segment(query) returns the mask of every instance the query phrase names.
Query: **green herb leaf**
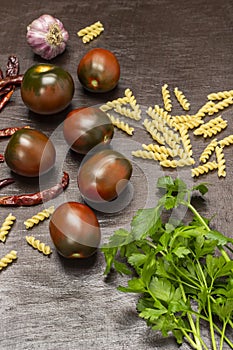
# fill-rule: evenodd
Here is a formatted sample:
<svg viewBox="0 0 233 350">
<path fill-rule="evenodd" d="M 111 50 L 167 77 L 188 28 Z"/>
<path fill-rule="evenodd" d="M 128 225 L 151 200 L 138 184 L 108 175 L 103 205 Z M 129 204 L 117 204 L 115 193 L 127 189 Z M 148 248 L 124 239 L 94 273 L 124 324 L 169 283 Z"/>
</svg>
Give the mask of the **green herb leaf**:
<svg viewBox="0 0 233 350">
<path fill-rule="evenodd" d="M 208 192 L 208 188 L 206 184 L 204 183 L 202 183 L 198 185 L 193 187 L 193 190 L 197 190 L 203 195 L 204 195 Z"/>
<path fill-rule="evenodd" d="M 190 250 L 188 248 L 181 246 L 180 247 L 176 247 L 172 252 L 177 256 L 180 258 L 184 258 L 186 255 L 190 254 Z"/>
<path fill-rule="evenodd" d="M 161 219 L 160 217 L 161 213 L 161 209 L 160 207 L 156 207 L 154 208 L 142 209 L 138 210 L 138 211 L 132 220 L 131 226 L 132 228 L 132 232 L 131 230 L 132 235 L 135 240 L 140 240 L 145 238 L 148 236 L 152 235 L 156 232 L 157 228 L 161 226 Z"/>
<path fill-rule="evenodd" d="M 146 291 L 145 286 L 141 278 L 132 278 L 132 279 L 128 281 L 128 287 L 119 286 L 118 289 L 119 290 L 123 292 L 140 293 L 142 293 Z"/>
</svg>

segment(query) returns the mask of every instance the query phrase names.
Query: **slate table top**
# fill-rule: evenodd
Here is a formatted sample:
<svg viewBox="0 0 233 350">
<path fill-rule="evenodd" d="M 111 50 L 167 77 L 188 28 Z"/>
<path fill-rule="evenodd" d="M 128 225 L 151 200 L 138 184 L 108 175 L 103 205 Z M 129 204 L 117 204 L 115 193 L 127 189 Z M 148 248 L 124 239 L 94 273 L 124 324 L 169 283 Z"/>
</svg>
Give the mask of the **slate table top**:
<svg viewBox="0 0 233 350">
<path fill-rule="evenodd" d="M 186 114 L 176 100 L 173 93 L 175 87 L 180 88 L 189 100 L 191 108 L 188 114 L 195 114 L 207 101 L 208 93 L 233 89 L 232 39 L 233 35 L 233 2 L 229 0 L 222 1 L 210 0 L 162 0 L 97 1 L 81 0 L 50 0 L 30 1 L 1 0 L 0 43 L 0 67 L 4 70 L 9 55 L 14 54 L 20 59 L 20 72 L 24 73 L 31 65 L 46 61 L 34 54 L 26 42 L 26 26 L 45 12 L 61 20 L 70 35 L 66 51 L 51 62 L 61 66 L 70 72 L 75 82 L 75 93 L 71 104 L 65 111 L 52 116 L 41 116 L 29 111 L 22 101 L 19 88 L 17 88 L 10 101 L 0 113 L 0 128 L 28 125 L 40 130 L 53 139 L 57 148 L 58 166 L 70 174 L 70 184 L 66 191 L 53 202 L 55 206 L 67 200 L 82 201 L 76 181 L 80 160 L 69 151 L 64 152 L 64 142 L 61 132 L 61 125 L 68 112 L 75 108 L 99 105 L 123 96 L 127 87 L 131 90 L 145 116 L 146 109 L 157 104 L 163 107 L 161 88 L 166 83 L 171 91 L 173 115 Z M 151 331 L 138 316 L 135 307 L 137 296 L 119 292 L 116 288 L 125 278 L 114 274 L 105 279 L 103 274 L 105 266 L 104 257 L 100 251 L 89 260 L 67 260 L 57 255 L 49 235 L 49 219 L 35 227 L 31 233 L 52 247 L 53 253 L 49 258 L 32 249 L 25 242 L 26 230 L 22 222 L 47 206 L 43 204 L 35 207 L 0 208 L 0 222 L 11 212 L 17 219 L 5 243 L 0 243 L 1 257 L 14 248 L 18 253 L 17 261 L 0 272 L 0 350 L 68 350 L 114 349 L 163 350 L 179 349 L 171 335 L 165 339 L 158 333 Z M 212 226 L 232 237 L 232 203 L 233 167 L 232 146 L 224 150 L 227 177 L 219 178 L 216 170 L 196 178 L 191 178 L 191 167 L 173 169 L 163 168 L 155 161 L 136 158 L 131 155 L 131 151 L 140 148 L 142 143 L 151 142 L 150 136 L 145 131 L 141 122 L 132 121 L 135 127 L 135 135 L 129 136 L 116 129 L 113 143 L 114 147 L 129 157 L 133 165 L 132 185 L 133 193 L 129 201 L 118 208 L 107 212 L 96 211 L 101 227 L 103 242 L 118 228 L 127 226 L 137 209 L 153 205 L 156 180 L 160 175 L 169 174 L 182 177 L 189 183 L 209 182 L 211 186 L 204 202 L 196 203 L 204 216 L 213 217 Z M 112 51 L 118 58 L 121 68 L 121 76 L 117 87 L 110 92 L 102 94 L 89 93 L 83 89 L 77 78 L 77 66 L 82 56 L 89 50 L 96 47 L 101 47 Z M 38 179 L 27 179 L 13 174 L 16 183 L 1 190 L 1 195 L 10 194 L 30 193 L 38 190 Z M 104 32 L 97 38 L 85 45 L 77 35 L 77 31 L 99 20 L 104 24 Z M 194 160 L 199 164 L 199 157 L 208 141 L 190 131 Z M 228 125 L 218 138 L 233 134 L 233 109 L 229 106 L 220 113 L 228 121 Z M 13 176 L 6 164 L 2 163 L 0 167 L 0 178 Z M 8 139 L 0 140 L 0 153 L 4 152 Z M 52 175 L 48 181 L 48 186 L 55 184 Z M 180 349 L 191 349 L 185 342 Z M 233 332 L 229 329 L 229 338 L 233 338 Z M 208 330 L 204 331 L 208 339 Z"/>
</svg>

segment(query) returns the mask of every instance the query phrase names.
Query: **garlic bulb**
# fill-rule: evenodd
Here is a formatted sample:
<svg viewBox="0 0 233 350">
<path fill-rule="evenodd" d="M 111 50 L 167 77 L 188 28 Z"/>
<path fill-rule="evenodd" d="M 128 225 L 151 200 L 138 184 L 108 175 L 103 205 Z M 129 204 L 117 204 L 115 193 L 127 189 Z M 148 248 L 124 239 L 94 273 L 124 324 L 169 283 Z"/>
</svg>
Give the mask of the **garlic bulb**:
<svg viewBox="0 0 233 350">
<path fill-rule="evenodd" d="M 62 22 L 58 19 L 48 14 L 44 14 L 38 18 L 33 21 L 27 28 L 27 32 L 26 39 L 27 37 L 27 42 L 31 47 L 34 53 L 38 54 L 40 56 L 45 59 L 50 60 L 63 52 L 64 52 L 69 36 L 68 32 L 65 29 Z"/>
</svg>

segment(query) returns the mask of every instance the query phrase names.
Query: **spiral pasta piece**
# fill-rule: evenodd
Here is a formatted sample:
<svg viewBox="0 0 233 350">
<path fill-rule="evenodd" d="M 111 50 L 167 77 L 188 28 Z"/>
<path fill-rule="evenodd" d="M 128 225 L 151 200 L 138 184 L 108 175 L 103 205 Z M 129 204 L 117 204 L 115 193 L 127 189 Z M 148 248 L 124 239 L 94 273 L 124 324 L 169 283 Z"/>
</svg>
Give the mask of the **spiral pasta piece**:
<svg viewBox="0 0 233 350">
<path fill-rule="evenodd" d="M 137 151 L 132 151 L 132 155 L 136 157 L 139 157 L 145 159 L 150 159 L 158 161 L 166 160 L 167 156 L 168 155 L 160 153 L 156 153 L 152 151 L 140 150 L 135 150 Z"/>
<path fill-rule="evenodd" d="M 173 149 L 163 146 L 162 146 L 155 144 L 151 144 L 145 145 L 147 144 L 142 144 L 143 149 L 149 151 L 166 155 L 167 157 L 169 156 L 173 157 L 177 156 L 177 151 Z"/>
<path fill-rule="evenodd" d="M 163 134 L 164 137 L 166 142 L 170 145 L 168 140 L 168 143 L 166 139 L 171 140 L 172 140 L 176 143 L 180 143 L 180 138 L 179 134 L 173 131 L 172 129 L 168 128 L 164 120 L 163 121 L 159 115 L 158 117 L 153 119 L 151 122 L 156 129 Z"/>
<path fill-rule="evenodd" d="M 13 250 L 10 251 L 10 252 L 0 259 L 0 270 L 1 270 L 6 267 L 10 264 L 15 260 L 17 259 L 17 251 Z"/>
<path fill-rule="evenodd" d="M 5 242 L 6 238 L 6 237 L 10 231 L 16 219 L 17 218 L 10 213 L 5 219 L 0 229 L 0 241 Z"/>
<path fill-rule="evenodd" d="M 111 101 L 106 102 L 106 104 L 103 104 L 103 105 L 99 107 L 99 109 L 105 112 L 110 110 L 116 108 L 117 105 L 126 104 L 130 101 L 129 100 L 128 97 L 124 96 L 126 97 L 122 97 Z"/>
<path fill-rule="evenodd" d="M 104 30 L 103 24 L 99 21 L 97 21 L 91 25 L 84 28 L 78 31 L 77 34 L 79 37 L 83 37 L 82 39 L 83 43 L 87 43 L 89 42 L 101 34 Z"/>
<path fill-rule="evenodd" d="M 214 162 L 208 162 L 202 165 L 199 165 L 199 166 L 192 169 L 191 172 L 192 177 L 198 177 L 200 175 L 208 173 L 210 171 L 218 169 L 218 165 L 217 162 L 213 161 Z"/>
<path fill-rule="evenodd" d="M 215 149 L 217 164 L 218 162 L 218 176 L 221 177 L 226 177 L 226 164 L 224 155 L 223 150 L 223 148 L 219 146 L 218 145 Z"/>
<path fill-rule="evenodd" d="M 28 218 L 25 222 L 24 220 L 24 224 L 26 228 L 27 229 L 32 228 L 33 226 L 38 224 L 42 221 L 49 218 L 50 216 L 54 211 L 54 206 L 52 206 L 48 208 L 43 210 L 44 211 L 39 212 L 35 215 L 30 218 Z"/>
<path fill-rule="evenodd" d="M 209 129 L 205 130 L 203 133 L 204 138 L 209 137 L 213 137 L 211 136 L 215 135 L 220 132 L 227 127 L 227 121 L 225 120 L 220 123 L 216 125 L 215 125 Z"/>
<path fill-rule="evenodd" d="M 226 99 L 232 97 L 233 97 L 233 90 L 229 90 L 227 91 L 220 91 L 215 93 L 211 93 L 206 97 L 210 100 L 219 100 Z"/>
<path fill-rule="evenodd" d="M 179 130 L 183 146 L 186 154 L 190 157 L 192 156 L 192 147 L 189 135 L 188 130 L 185 126 L 183 126 L 179 128 Z"/>
<path fill-rule="evenodd" d="M 212 101 L 209 101 L 207 102 L 199 109 L 195 115 L 197 117 L 201 118 L 205 116 L 207 113 L 208 115 L 209 110 L 211 110 L 211 108 L 216 104 Z"/>
<path fill-rule="evenodd" d="M 199 160 L 204 163 L 207 161 L 215 149 L 218 144 L 218 143 L 217 139 L 213 139 L 206 147 L 200 156 Z"/>
<path fill-rule="evenodd" d="M 51 247 L 47 245 L 39 240 L 32 236 L 25 236 L 27 243 L 40 252 L 41 252 L 45 255 L 50 255 L 52 252 Z"/>
<path fill-rule="evenodd" d="M 117 104 L 114 109 L 115 112 L 126 117 L 133 119 L 137 121 L 141 119 L 141 115 L 140 111 L 136 110 L 132 110 L 126 107 L 122 106 L 119 104 Z"/>
<path fill-rule="evenodd" d="M 171 160 L 167 159 L 160 162 L 160 165 L 164 167 L 170 167 L 172 168 L 181 167 L 193 165 L 195 162 L 195 161 L 192 157 L 180 159 L 176 160 L 177 159 Z"/>
<path fill-rule="evenodd" d="M 219 144 L 221 147 L 228 146 L 233 144 L 233 134 L 231 135 L 230 135 L 226 137 L 221 140 L 219 140 Z"/>
<path fill-rule="evenodd" d="M 156 115 L 158 115 L 162 118 L 170 128 L 172 128 L 174 127 L 174 123 L 170 114 L 165 110 L 157 105 L 155 105 L 154 108 L 154 110 L 151 109 L 151 107 L 148 108 L 147 113 L 149 115 L 154 119 L 156 118 Z M 153 116 L 154 114 L 154 118 Z"/>
<path fill-rule="evenodd" d="M 223 117 L 219 116 L 215 118 L 206 123 L 202 124 L 199 128 L 194 131 L 194 135 L 202 135 L 205 137 L 209 136 L 210 138 L 213 134 L 214 135 L 221 131 L 227 127 L 227 121 L 222 119 L 222 118 Z"/>
<path fill-rule="evenodd" d="M 185 96 L 183 92 L 176 87 L 175 87 L 174 91 L 175 97 L 176 95 L 177 100 L 183 109 L 188 111 L 190 108 L 190 104 Z"/>
<path fill-rule="evenodd" d="M 233 99 L 232 97 L 230 98 L 224 99 L 219 102 L 215 104 L 210 108 L 209 107 L 208 113 L 209 115 L 213 115 L 215 113 L 219 112 L 219 111 L 224 109 L 233 104 Z"/>
<path fill-rule="evenodd" d="M 93 29 L 92 32 L 89 33 L 84 36 L 83 35 L 82 41 L 83 43 L 87 43 L 91 41 L 95 38 L 99 36 L 100 35 L 103 30 L 104 32 L 104 28 L 96 28 L 98 29 Z"/>
<path fill-rule="evenodd" d="M 197 117 L 194 115 L 182 115 L 180 116 L 174 116 L 172 117 L 175 129 L 178 130 L 180 126 L 184 126 L 189 129 L 192 129 L 197 127 L 204 123 L 204 122 L 201 117 Z"/>
<path fill-rule="evenodd" d="M 165 145 L 165 140 L 163 136 L 162 136 L 160 132 L 159 133 L 153 124 L 152 121 L 147 120 L 149 119 L 145 119 L 143 123 L 143 125 L 147 131 L 151 136 L 153 140 L 157 141 L 159 144 L 164 145 Z"/>
<path fill-rule="evenodd" d="M 172 108 L 171 98 L 170 97 L 170 93 L 168 89 L 168 84 L 164 84 L 162 87 L 162 96 L 164 104 L 164 107 L 166 111 L 170 112 Z"/>
<path fill-rule="evenodd" d="M 187 114 L 185 115 L 178 115 L 172 116 L 172 118 L 175 124 L 176 123 L 183 123 L 188 122 L 194 119 L 195 116 Z"/>
<path fill-rule="evenodd" d="M 113 125 L 117 127 L 119 129 L 125 132 L 129 135 L 133 135 L 134 129 L 134 128 L 130 126 L 128 125 L 130 124 L 126 123 L 118 118 L 116 118 L 112 115 L 108 114 L 109 117 Z"/>
<path fill-rule="evenodd" d="M 128 99 L 128 101 L 130 104 L 132 108 L 136 108 L 136 106 L 140 106 L 137 103 L 135 96 L 134 96 L 132 91 L 128 88 L 125 91 L 125 95 Z"/>
</svg>

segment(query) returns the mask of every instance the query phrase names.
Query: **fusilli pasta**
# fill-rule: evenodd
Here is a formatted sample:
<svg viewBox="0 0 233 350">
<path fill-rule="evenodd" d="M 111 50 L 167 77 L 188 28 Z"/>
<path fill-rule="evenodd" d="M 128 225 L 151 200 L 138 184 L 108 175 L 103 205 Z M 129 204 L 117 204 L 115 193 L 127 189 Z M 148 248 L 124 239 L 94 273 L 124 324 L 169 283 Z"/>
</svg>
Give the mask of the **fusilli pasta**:
<svg viewBox="0 0 233 350">
<path fill-rule="evenodd" d="M 222 91 L 214 93 L 209 94 L 207 97 L 209 100 L 219 100 L 226 99 L 232 97 L 233 97 L 233 90 L 229 90 L 227 91 Z"/>
<path fill-rule="evenodd" d="M 28 218 L 25 222 L 24 220 L 24 224 L 26 228 L 27 229 L 31 228 L 35 225 L 39 224 L 39 222 L 44 221 L 44 220 L 49 218 L 52 213 L 53 213 L 55 209 L 54 206 L 52 206 L 48 208 L 43 210 L 44 211 L 39 212 L 35 215 L 30 218 Z"/>
<path fill-rule="evenodd" d="M 195 115 L 195 116 L 200 118 L 204 117 L 215 104 L 213 101 L 209 101 L 207 102 L 199 109 Z"/>
<path fill-rule="evenodd" d="M 192 157 L 179 159 L 178 160 L 174 159 L 175 160 L 169 160 L 167 159 L 160 162 L 160 165 L 164 167 L 172 167 L 172 168 L 188 166 L 192 165 L 196 162 L 195 161 Z"/>
<path fill-rule="evenodd" d="M 210 171 L 218 169 L 218 164 L 214 161 L 210 162 L 208 162 L 202 165 L 199 165 L 199 166 L 192 169 L 191 172 L 192 177 L 198 177 L 200 175 L 208 173 Z"/>
<path fill-rule="evenodd" d="M 217 164 L 218 162 L 218 176 L 221 177 L 225 177 L 226 175 L 226 168 L 225 159 L 223 151 L 223 148 L 219 146 L 218 145 L 215 149 Z"/>
<path fill-rule="evenodd" d="M 184 126 L 188 129 L 192 129 L 197 127 L 204 123 L 204 121 L 199 117 L 194 116 L 196 115 L 182 115 L 180 116 L 173 116 L 173 121 L 175 130 L 178 130 L 180 126 Z"/>
<path fill-rule="evenodd" d="M 164 146 L 160 146 L 156 144 L 151 144 L 145 145 L 147 144 L 142 144 L 143 149 L 148 151 L 152 151 L 156 153 L 160 153 L 165 155 L 168 156 L 174 157 L 178 155 L 177 152 L 178 151 Z"/>
<path fill-rule="evenodd" d="M 171 111 L 172 107 L 172 105 L 170 97 L 170 93 L 168 89 L 168 85 L 166 84 L 165 83 L 162 87 L 162 94 L 164 105 L 165 110 L 169 112 Z"/>
<path fill-rule="evenodd" d="M 16 219 L 17 218 L 10 213 L 5 219 L 0 229 L 0 241 L 5 242 L 6 238 L 6 237 L 10 231 Z"/>
<path fill-rule="evenodd" d="M 159 161 L 164 160 L 167 158 L 167 155 L 162 153 L 157 153 L 152 151 L 140 150 L 135 150 L 137 151 L 132 151 L 132 155 L 136 157 L 139 157 L 145 159 L 151 159 Z"/>
<path fill-rule="evenodd" d="M 219 144 L 221 147 L 228 146 L 233 144 L 233 134 L 231 135 L 230 135 L 226 137 L 221 140 L 219 140 Z"/>
<path fill-rule="evenodd" d="M 141 116 L 140 111 L 136 110 L 132 110 L 126 107 L 122 106 L 119 104 L 117 104 L 114 109 L 115 112 L 120 114 L 126 117 L 133 119 L 137 121 L 141 119 Z"/>
<path fill-rule="evenodd" d="M 40 252 L 41 252 L 45 255 L 49 255 L 53 252 L 52 251 L 50 247 L 51 246 L 46 245 L 39 240 L 32 236 L 25 236 L 27 243 Z"/>
<path fill-rule="evenodd" d="M 101 110 L 105 112 L 110 110 L 116 107 L 117 105 L 126 104 L 129 102 L 128 97 L 124 96 L 126 97 L 122 97 L 111 101 L 106 102 L 106 104 L 104 104 L 98 108 L 102 109 Z"/>
<path fill-rule="evenodd" d="M 232 103 L 233 105 L 233 99 L 232 97 L 230 98 L 224 99 L 219 102 L 215 104 L 210 108 L 209 107 L 208 113 L 209 115 L 213 115 L 215 113 L 219 112 L 219 111 L 224 109 L 231 105 Z"/>
<path fill-rule="evenodd" d="M 183 126 L 179 128 L 179 130 L 183 146 L 186 154 L 190 157 L 192 156 L 192 147 L 189 135 L 188 130 L 185 126 Z"/>
<path fill-rule="evenodd" d="M 204 163 L 207 161 L 215 149 L 218 144 L 218 143 L 217 139 L 213 139 L 206 147 L 200 156 L 199 160 Z"/>
<path fill-rule="evenodd" d="M 124 122 L 125 121 L 122 121 L 118 118 L 116 118 L 112 115 L 108 114 L 109 117 L 112 122 L 112 124 L 118 128 L 119 129 L 125 132 L 129 135 L 133 135 L 134 129 L 133 127 L 129 126 L 129 124 Z"/>
<path fill-rule="evenodd" d="M 163 119 L 170 128 L 173 128 L 174 126 L 174 124 L 171 115 L 166 111 L 162 108 L 161 108 L 157 105 L 155 105 L 153 111 L 151 107 L 148 108 L 147 113 L 149 115 L 154 119 L 156 118 L 156 115 L 158 115 Z"/>
<path fill-rule="evenodd" d="M 0 259 L 0 270 L 1 270 L 6 267 L 14 261 L 12 260 L 16 260 L 17 258 L 17 251 L 13 250 L 10 251 L 10 252 Z"/>
<path fill-rule="evenodd" d="M 87 43 L 89 42 L 101 34 L 104 30 L 103 24 L 99 21 L 98 21 L 94 23 L 93 24 L 82 29 L 77 32 L 77 35 L 82 38 L 83 43 Z"/>
<path fill-rule="evenodd" d="M 150 122 L 148 119 L 145 119 L 143 123 L 143 125 L 147 131 L 151 136 L 153 140 L 157 141 L 159 144 L 164 145 L 165 145 L 165 140 L 163 136 L 157 130 L 153 124 L 151 120 Z"/>
<path fill-rule="evenodd" d="M 182 91 L 181 91 L 176 87 L 175 87 L 174 91 L 175 97 L 176 95 L 177 100 L 181 106 L 184 110 L 189 110 L 190 108 L 190 104 Z"/>
<path fill-rule="evenodd" d="M 222 118 L 223 117 L 219 116 L 215 118 L 206 123 L 202 124 L 199 128 L 194 131 L 194 135 L 202 135 L 205 137 L 209 136 L 210 137 L 213 135 L 215 135 L 227 127 L 227 121 L 222 119 Z"/>
</svg>

